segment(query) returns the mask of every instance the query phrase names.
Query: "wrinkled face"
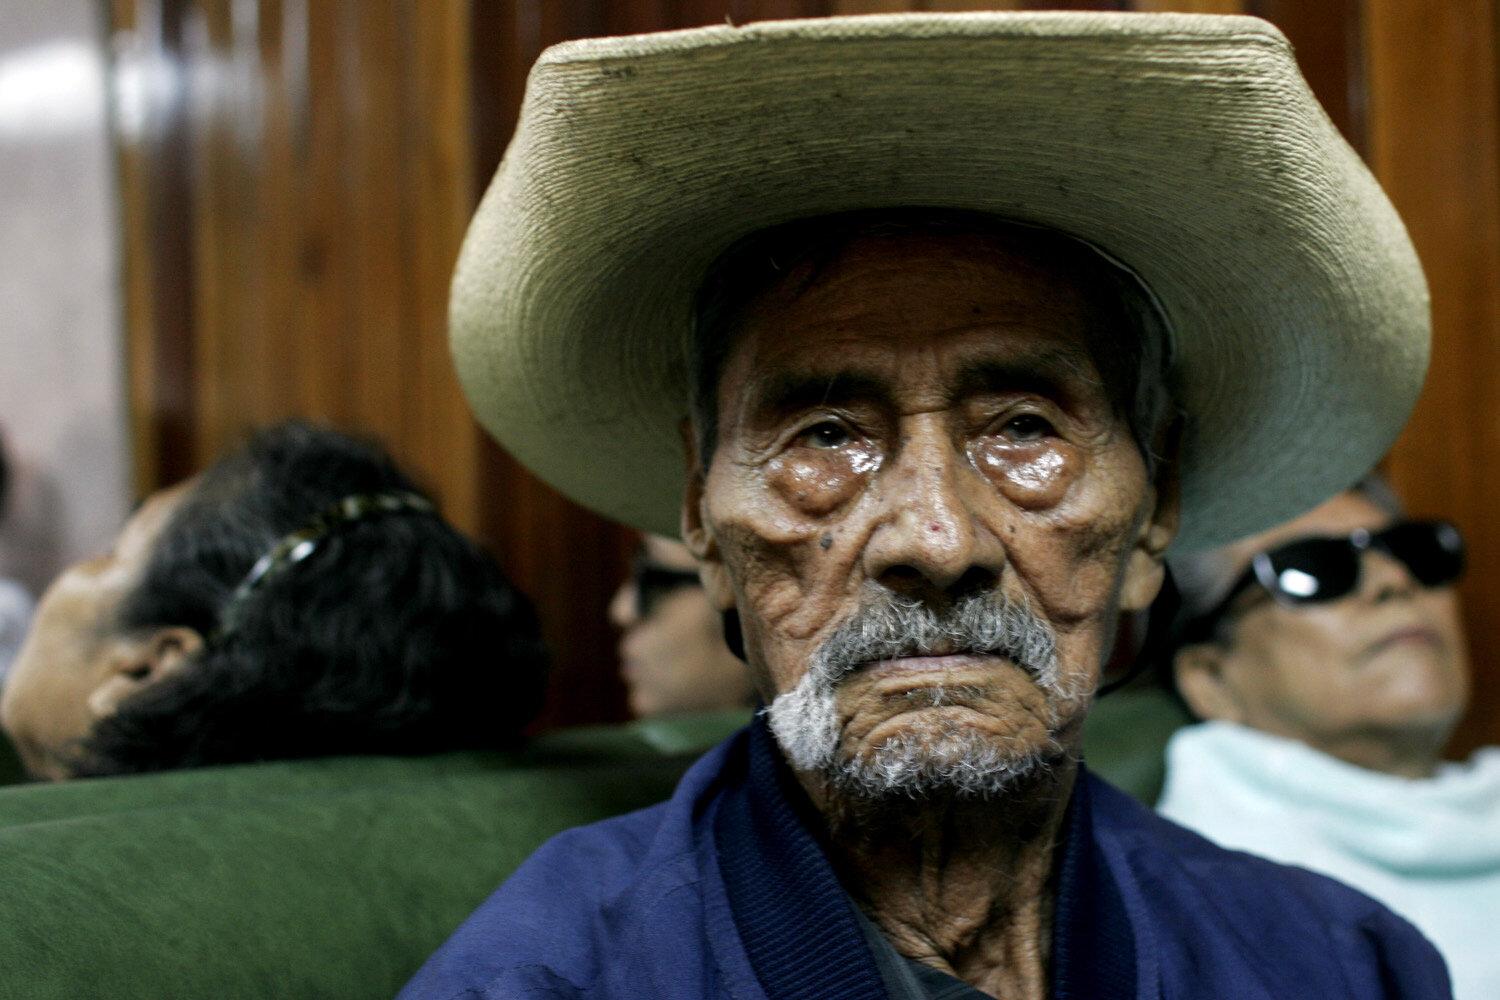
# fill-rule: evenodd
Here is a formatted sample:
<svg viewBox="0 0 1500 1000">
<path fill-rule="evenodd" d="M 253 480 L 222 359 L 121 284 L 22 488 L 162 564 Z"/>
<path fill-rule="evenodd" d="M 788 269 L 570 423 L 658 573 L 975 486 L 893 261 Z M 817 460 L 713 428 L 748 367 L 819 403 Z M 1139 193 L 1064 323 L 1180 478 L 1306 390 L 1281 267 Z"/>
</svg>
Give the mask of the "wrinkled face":
<svg viewBox="0 0 1500 1000">
<path fill-rule="evenodd" d="M 1350 736 L 1436 727 L 1444 739 L 1461 715 L 1467 698 L 1468 660 L 1455 588 L 1426 589 L 1416 582 L 1403 564 L 1372 548 L 1362 553 L 1360 584 L 1351 595 L 1333 602 L 1290 607 L 1275 602 L 1262 588 L 1254 587 L 1234 606 L 1229 648 L 1220 670 L 1241 723 L 1331 750 Z M 1346 493 L 1293 521 L 1228 549 L 1237 571 L 1248 565 L 1254 554 L 1304 537 L 1345 536 L 1356 527 L 1377 530 L 1391 524 L 1390 518 L 1360 494 Z"/>
<path fill-rule="evenodd" d="M 42 597 L 27 638 L 0 693 L 0 722 L 14 743 L 28 771 L 41 778 L 66 778 L 65 760 L 73 743 L 86 734 L 100 714 L 90 706 L 90 697 L 115 670 L 124 639 L 112 629 L 120 603 L 138 583 L 162 529 L 187 492 L 187 483 L 152 495 L 127 522 L 109 553 L 73 566 L 58 576 Z"/>
<path fill-rule="evenodd" d="M 643 600 L 634 581 L 626 580 L 610 604 L 610 619 L 622 632 L 618 648 L 631 711 L 641 717 L 746 707 L 754 703 L 754 692 L 744 664 L 725 647 L 720 616 L 696 581 L 662 589 Z M 657 536 L 645 537 L 641 555 L 646 568 L 691 573 L 696 578 L 697 566 L 692 556 L 680 543 Z"/>
<path fill-rule="evenodd" d="M 1024 771 L 1038 758 L 1057 755 L 1075 739 L 1121 609 L 1145 607 L 1161 582 L 1160 558 L 1175 529 L 1175 506 L 1158 502 L 1124 418 L 1114 411 L 1088 347 L 1091 324 L 1107 322 L 1090 309 L 1075 279 L 986 237 L 911 237 L 858 240 L 808 288 L 798 288 L 797 275 L 750 306 L 720 380 L 718 445 L 700 481 L 690 475 L 683 535 L 705 566 L 705 580 L 717 607 L 739 607 L 749 660 L 765 699 L 781 698 L 771 721 L 784 750 L 799 770 L 919 770 L 939 777 L 976 753 L 1001 772 Z M 821 727 L 833 759 L 799 751 L 797 727 Z M 808 723 L 820 699 L 830 717 Z M 880 763 L 885 753 L 899 753 L 904 763 Z"/>
</svg>

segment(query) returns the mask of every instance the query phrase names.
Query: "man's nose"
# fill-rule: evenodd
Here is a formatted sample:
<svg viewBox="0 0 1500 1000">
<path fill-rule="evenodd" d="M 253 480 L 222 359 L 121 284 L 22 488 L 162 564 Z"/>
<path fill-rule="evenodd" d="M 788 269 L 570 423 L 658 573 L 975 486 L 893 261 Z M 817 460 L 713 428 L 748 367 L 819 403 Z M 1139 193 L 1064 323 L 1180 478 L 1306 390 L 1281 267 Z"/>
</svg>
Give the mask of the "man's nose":
<svg viewBox="0 0 1500 1000">
<path fill-rule="evenodd" d="M 922 415 L 904 429 L 900 448 L 881 470 L 877 485 L 878 520 L 864 551 L 866 574 L 895 591 L 932 590 L 943 592 L 992 584 L 999 576 L 1007 559 L 1004 546 L 985 520 L 983 506 L 1000 502 L 969 464 L 966 455 L 954 443 L 937 415 Z"/>
</svg>

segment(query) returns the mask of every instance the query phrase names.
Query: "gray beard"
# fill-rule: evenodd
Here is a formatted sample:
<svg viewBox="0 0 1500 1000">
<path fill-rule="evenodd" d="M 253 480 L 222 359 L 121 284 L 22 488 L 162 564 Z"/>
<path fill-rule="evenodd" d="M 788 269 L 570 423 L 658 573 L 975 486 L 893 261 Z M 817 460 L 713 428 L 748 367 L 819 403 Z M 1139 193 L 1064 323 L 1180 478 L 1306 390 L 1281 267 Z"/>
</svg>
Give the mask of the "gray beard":
<svg viewBox="0 0 1500 1000">
<path fill-rule="evenodd" d="M 1025 604 L 990 595 L 968 595 L 940 613 L 921 601 L 890 595 L 863 606 L 839 625 L 815 652 L 808 670 L 794 689 L 777 696 L 765 711 L 771 730 L 789 762 L 795 769 L 819 775 L 834 793 L 864 801 L 952 794 L 966 799 L 999 797 L 1037 777 L 1064 755 L 1056 740 L 1022 751 L 976 729 L 949 725 L 934 730 L 911 730 L 857 753 L 841 747 L 842 724 L 835 705 L 838 684 L 865 663 L 898 657 L 954 652 L 993 653 L 1004 657 L 1031 674 L 1036 684 L 1058 700 L 1075 700 L 1082 692 L 1062 681 L 1053 629 Z M 919 704 L 932 707 L 966 703 L 975 693 L 972 688 L 936 686 L 914 694 Z"/>
</svg>

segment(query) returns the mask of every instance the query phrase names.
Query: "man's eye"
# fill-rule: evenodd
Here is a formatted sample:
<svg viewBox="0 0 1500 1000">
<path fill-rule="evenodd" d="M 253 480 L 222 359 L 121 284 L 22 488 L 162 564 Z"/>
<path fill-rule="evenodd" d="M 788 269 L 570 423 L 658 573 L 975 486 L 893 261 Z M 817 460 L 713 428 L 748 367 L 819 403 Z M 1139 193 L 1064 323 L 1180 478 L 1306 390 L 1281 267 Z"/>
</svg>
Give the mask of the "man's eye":
<svg viewBox="0 0 1500 1000">
<path fill-rule="evenodd" d="M 1017 441 L 1034 441 L 1054 433 L 1054 428 L 1048 420 L 1036 414 L 1024 413 L 1012 417 L 1003 425 L 1002 432 L 1007 438 Z"/>
<path fill-rule="evenodd" d="M 841 424 L 831 421 L 824 421 L 809 427 L 798 436 L 800 442 L 815 448 L 826 449 L 835 449 L 849 444 L 852 438 L 848 430 Z"/>
</svg>

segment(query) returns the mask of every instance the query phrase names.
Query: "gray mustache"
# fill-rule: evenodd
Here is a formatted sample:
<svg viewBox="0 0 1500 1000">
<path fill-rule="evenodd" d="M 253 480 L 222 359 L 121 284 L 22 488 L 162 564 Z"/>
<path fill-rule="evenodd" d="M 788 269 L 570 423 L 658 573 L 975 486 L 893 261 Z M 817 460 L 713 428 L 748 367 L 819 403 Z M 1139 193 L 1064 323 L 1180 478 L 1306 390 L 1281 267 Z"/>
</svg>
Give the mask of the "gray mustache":
<svg viewBox="0 0 1500 1000">
<path fill-rule="evenodd" d="M 992 654 L 1002 656 L 1046 683 L 1056 679 L 1057 644 L 1054 630 L 1025 603 L 991 594 L 970 594 L 939 610 L 918 599 L 886 594 L 864 604 L 832 632 L 815 653 L 811 669 L 825 685 L 832 685 L 867 662 L 901 657 L 958 653 Z"/>
</svg>

